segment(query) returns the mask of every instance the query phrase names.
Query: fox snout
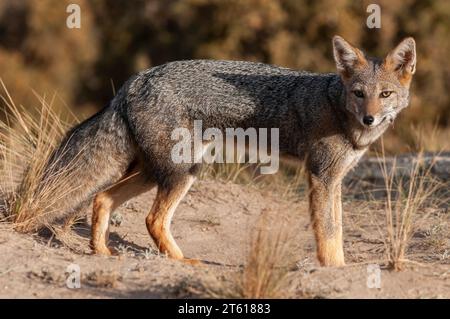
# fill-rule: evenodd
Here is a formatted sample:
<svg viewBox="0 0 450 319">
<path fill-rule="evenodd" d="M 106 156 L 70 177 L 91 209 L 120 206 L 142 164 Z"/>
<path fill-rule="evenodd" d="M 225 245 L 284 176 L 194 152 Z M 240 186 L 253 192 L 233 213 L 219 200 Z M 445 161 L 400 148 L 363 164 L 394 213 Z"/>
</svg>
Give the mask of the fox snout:
<svg viewBox="0 0 450 319">
<path fill-rule="evenodd" d="M 379 120 L 381 109 L 381 103 L 376 99 L 375 99 L 367 101 L 365 104 L 362 109 L 363 109 L 361 121 L 363 125 L 370 127 L 370 126 L 375 125 L 381 120 Z"/>
<path fill-rule="evenodd" d="M 382 123 L 386 121 L 392 123 L 397 115 L 396 108 L 392 106 L 392 101 L 390 101 L 385 98 L 378 97 L 374 97 L 373 100 L 368 100 L 367 103 L 363 103 L 361 109 L 360 116 L 359 120 L 363 126 L 370 128 L 371 127 L 375 127 Z M 379 94 L 382 95 L 383 93 Z"/>
<path fill-rule="evenodd" d="M 382 123 L 386 121 L 392 123 L 396 115 L 395 109 L 391 108 L 388 103 L 388 105 L 384 105 L 383 101 L 376 99 L 373 101 L 368 101 L 368 103 L 363 103 L 360 105 L 355 101 L 357 105 L 356 108 L 360 110 L 356 115 L 357 118 L 362 125 L 368 128 L 375 127 Z"/>
</svg>

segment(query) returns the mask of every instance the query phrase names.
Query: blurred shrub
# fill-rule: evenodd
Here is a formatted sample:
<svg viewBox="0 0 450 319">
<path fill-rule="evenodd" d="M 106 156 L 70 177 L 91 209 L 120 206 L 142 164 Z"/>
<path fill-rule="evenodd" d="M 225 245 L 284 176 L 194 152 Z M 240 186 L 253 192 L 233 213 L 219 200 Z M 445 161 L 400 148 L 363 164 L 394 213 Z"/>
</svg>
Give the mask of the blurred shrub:
<svg viewBox="0 0 450 319">
<path fill-rule="evenodd" d="M 412 104 L 396 125 L 403 134 L 394 137 L 402 143 L 405 133 L 412 123 L 450 125 L 450 64 L 447 60 L 450 52 L 450 2 L 446 0 L 363 1 L 341 0 L 162 0 L 145 1 L 141 0 L 91 1 L 26 0 L 16 1 L 9 0 L 0 2 L 0 74 L 17 100 L 27 104 L 31 87 L 41 94 L 57 92 L 67 104 L 75 106 L 90 106 L 97 109 L 106 104 L 113 94 L 111 83 L 117 88 L 132 74 L 141 69 L 173 60 L 199 58 L 252 60 L 319 72 L 331 72 L 335 70 L 331 49 L 331 39 L 334 34 L 340 34 L 354 44 L 362 47 L 371 55 L 384 55 L 406 36 L 414 36 L 418 46 L 418 66 L 413 88 Z M 80 30 L 67 28 L 65 22 L 67 15 L 65 9 L 68 3 L 79 3 L 82 11 L 82 26 Z M 382 22 L 381 29 L 368 29 L 365 24 L 368 14 L 365 9 L 371 2 L 381 5 Z"/>
</svg>

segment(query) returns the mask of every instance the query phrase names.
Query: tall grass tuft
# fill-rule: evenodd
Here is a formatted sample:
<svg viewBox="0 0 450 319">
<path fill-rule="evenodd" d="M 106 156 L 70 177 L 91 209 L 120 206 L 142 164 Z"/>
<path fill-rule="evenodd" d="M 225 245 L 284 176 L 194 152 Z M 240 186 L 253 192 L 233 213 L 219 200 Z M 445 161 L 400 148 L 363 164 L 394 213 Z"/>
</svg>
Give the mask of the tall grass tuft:
<svg viewBox="0 0 450 319">
<path fill-rule="evenodd" d="M 299 162 L 294 164 L 289 163 L 289 165 L 281 161 L 278 173 L 265 175 L 259 173 L 261 164 L 236 163 L 232 164 L 225 164 L 217 163 L 203 166 L 200 176 L 203 179 L 212 179 L 255 187 L 260 190 L 265 191 L 269 191 L 278 195 L 282 198 L 290 200 L 298 200 L 300 194 L 304 194 L 307 188 L 305 176 L 305 169 L 303 163 Z"/>
<path fill-rule="evenodd" d="M 289 231 L 288 222 L 281 217 L 268 209 L 264 209 L 258 218 L 256 224 L 251 233 L 245 262 L 242 268 L 237 272 L 232 274 L 225 280 L 216 278 L 200 283 L 198 288 L 190 289 L 193 293 L 209 298 L 236 298 L 253 299 L 276 298 L 286 298 L 293 295 L 296 286 L 298 282 L 291 274 L 291 270 L 294 269 L 295 261 L 292 251 L 292 233 Z"/>
<path fill-rule="evenodd" d="M 407 259 L 407 251 L 409 243 L 414 232 L 421 221 L 425 219 L 427 215 L 424 211 L 425 205 L 430 205 L 432 201 L 436 201 L 436 195 L 442 187 L 442 183 L 432 176 L 431 171 L 433 163 L 426 168 L 423 167 L 423 152 L 419 152 L 414 162 L 411 166 L 406 176 L 397 177 L 395 173 L 399 168 L 395 160 L 389 169 L 386 160 L 383 144 L 380 165 L 384 180 L 384 186 L 386 194 L 384 204 L 386 231 L 386 236 L 384 240 L 385 249 L 389 266 L 396 271 L 402 270 Z"/>
<path fill-rule="evenodd" d="M 279 298 L 286 297 L 289 291 L 289 271 L 292 258 L 289 232 L 285 230 L 290 229 L 286 223 L 279 218 L 275 219 L 267 210 L 263 211 L 253 232 L 246 261 L 238 287 L 240 297 L 245 298 Z"/>
<path fill-rule="evenodd" d="M 47 225 L 48 218 L 56 213 L 58 205 L 62 201 L 74 191 L 70 183 L 72 174 L 76 165 L 77 157 L 73 158 L 71 163 L 63 170 L 56 169 L 59 158 L 54 159 L 52 166 L 47 164 L 55 149 L 62 139 L 70 125 L 69 121 L 64 120 L 62 114 L 55 111 L 52 105 L 56 97 L 54 96 L 48 101 L 34 92 L 40 106 L 31 111 L 22 106 L 17 106 L 0 78 L 0 83 L 4 93 L 1 97 L 5 106 L 4 120 L 0 121 L 0 188 L 1 210 L 4 220 L 12 222 L 16 230 L 25 232 L 34 230 Z M 72 123 L 78 121 L 73 114 L 69 114 Z"/>
</svg>

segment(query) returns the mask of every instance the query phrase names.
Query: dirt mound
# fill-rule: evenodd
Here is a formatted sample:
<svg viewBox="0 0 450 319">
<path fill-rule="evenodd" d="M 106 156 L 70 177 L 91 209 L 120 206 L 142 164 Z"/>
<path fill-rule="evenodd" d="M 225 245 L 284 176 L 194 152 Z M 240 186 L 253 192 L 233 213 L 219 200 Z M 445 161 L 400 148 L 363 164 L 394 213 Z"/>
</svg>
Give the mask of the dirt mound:
<svg viewBox="0 0 450 319">
<path fill-rule="evenodd" d="M 70 235 L 72 239 L 71 249 L 54 239 L 17 233 L 6 224 L 0 224 L 0 298 L 27 297 L 104 298 L 116 297 L 137 298 L 195 297 L 208 296 L 206 287 L 213 287 L 217 291 L 230 284 L 240 272 L 248 254 L 249 236 L 262 211 L 268 211 L 286 220 L 291 229 L 290 246 L 295 259 L 290 271 L 296 280 L 291 283 L 292 293 L 290 297 L 392 297 L 408 298 L 415 297 L 450 297 L 450 292 L 448 212 L 437 211 L 430 213 L 428 219 L 415 234 L 408 253 L 414 261 L 400 274 L 383 268 L 383 244 L 376 226 L 383 224 L 383 216 L 378 212 L 368 211 L 366 204 L 344 203 L 344 226 L 345 250 L 348 266 L 341 268 L 319 268 L 315 258 L 315 246 L 304 196 L 294 202 L 249 186 L 206 180 L 195 184 L 177 210 L 172 227 L 174 236 L 187 257 L 198 258 L 207 262 L 200 266 L 193 266 L 170 260 L 158 254 L 147 233 L 144 221 L 155 195 L 154 191 L 141 195 L 119 208 L 115 226 L 111 229 L 111 244 L 118 252 L 120 256 L 104 257 L 90 255 L 88 247 L 89 225 L 78 225 Z M 367 282 L 372 268 L 367 268 L 368 263 L 378 263 L 381 267 L 381 288 L 369 288 Z M 74 267 L 79 267 L 81 278 L 81 288 L 69 289 L 65 283 Z"/>
</svg>

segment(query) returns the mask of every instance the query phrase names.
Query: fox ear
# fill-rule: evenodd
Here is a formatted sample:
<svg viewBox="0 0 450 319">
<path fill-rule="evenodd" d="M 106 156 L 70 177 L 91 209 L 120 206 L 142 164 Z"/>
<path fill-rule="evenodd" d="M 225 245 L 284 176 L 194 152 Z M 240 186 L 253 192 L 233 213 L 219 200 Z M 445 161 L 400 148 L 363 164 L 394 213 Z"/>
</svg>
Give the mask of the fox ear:
<svg viewBox="0 0 450 319">
<path fill-rule="evenodd" d="M 411 37 L 405 39 L 393 50 L 388 54 L 384 62 L 386 67 L 391 71 L 397 72 L 400 82 L 408 85 L 416 69 L 416 47 L 414 39 Z"/>
<path fill-rule="evenodd" d="M 354 73 L 355 69 L 359 67 L 367 64 L 367 60 L 365 58 L 363 53 L 358 49 L 349 44 L 346 40 L 339 36 L 333 36 L 333 49 L 334 57 L 338 71 L 343 78 L 348 78 Z"/>
</svg>

